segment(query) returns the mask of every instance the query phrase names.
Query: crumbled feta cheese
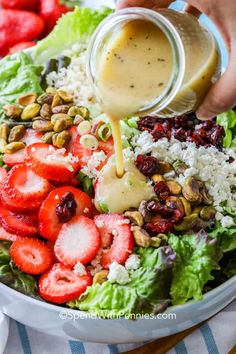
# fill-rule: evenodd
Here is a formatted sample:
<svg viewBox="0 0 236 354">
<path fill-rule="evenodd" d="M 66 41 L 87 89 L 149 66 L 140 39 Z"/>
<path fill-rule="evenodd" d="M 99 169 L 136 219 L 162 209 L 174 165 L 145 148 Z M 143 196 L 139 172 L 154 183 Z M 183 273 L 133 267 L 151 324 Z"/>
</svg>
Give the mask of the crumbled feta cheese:
<svg viewBox="0 0 236 354">
<path fill-rule="evenodd" d="M 115 230 L 111 230 L 113 231 L 111 232 L 113 236 L 117 236 L 118 234 L 117 230 L 113 229 Z"/>
<path fill-rule="evenodd" d="M 139 268 L 140 266 L 140 259 L 139 255 L 133 254 L 131 254 L 128 258 L 125 263 L 125 268 L 128 270 L 135 270 Z"/>
<path fill-rule="evenodd" d="M 97 169 L 101 164 L 101 163 L 105 161 L 107 157 L 105 153 L 102 151 L 98 152 L 94 152 L 91 156 L 91 157 L 86 160 L 86 165 L 81 171 L 86 175 L 91 178 L 96 178 L 99 172 Z"/>
<path fill-rule="evenodd" d="M 221 220 L 221 223 L 222 227 L 228 228 L 234 225 L 234 221 L 232 217 L 228 216 L 224 216 Z"/>
<path fill-rule="evenodd" d="M 128 219 L 125 219 L 117 221 L 117 225 L 120 225 L 118 226 L 123 225 L 130 224 L 130 220 Z"/>
<path fill-rule="evenodd" d="M 80 276 L 88 274 L 87 273 L 85 266 L 82 263 L 78 262 L 77 262 L 74 267 L 73 270 L 74 273 Z"/>
<path fill-rule="evenodd" d="M 32 152 L 35 152 L 36 150 L 35 146 L 34 148 L 33 146 L 31 149 Z"/>
<path fill-rule="evenodd" d="M 100 220 L 95 220 L 95 223 L 98 228 L 101 228 L 105 226 L 104 222 Z"/>
<path fill-rule="evenodd" d="M 114 262 L 109 266 L 109 270 L 108 279 L 111 283 L 117 283 L 122 285 L 127 284 L 130 280 L 128 272 L 125 268 L 125 267 L 121 265 L 116 262 Z"/>
<path fill-rule="evenodd" d="M 92 276 L 93 276 L 98 272 L 102 270 L 103 268 L 100 262 L 101 262 L 102 249 L 100 249 L 97 254 L 95 258 L 91 261 L 91 266 L 88 266 L 88 268 Z"/>
<path fill-rule="evenodd" d="M 178 177 L 178 181 L 182 186 L 187 177 L 192 176 L 204 182 L 207 189 L 210 195 L 213 199 L 213 204 L 218 212 L 217 216 L 217 220 L 221 220 L 223 218 L 222 209 L 222 203 L 225 203 L 227 207 L 236 208 L 236 193 L 232 193 L 232 191 L 236 186 L 236 160 L 230 163 L 229 158 L 231 155 L 235 159 L 236 151 L 219 151 L 216 147 L 212 146 L 207 148 L 203 147 L 204 146 L 197 148 L 194 143 L 186 142 L 181 142 L 172 137 L 169 142 L 166 138 L 161 139 L 156 142 L 154 142 L 152 135 L 145 131 L 133 138 L 133 143 L 136 158 L 138 154 L 146 154 L 151 153 L 151 155 L 161 160 L 171 163 L 177 160 L 183 161 L 188 167 L 183 174 Z"/>
</svg>

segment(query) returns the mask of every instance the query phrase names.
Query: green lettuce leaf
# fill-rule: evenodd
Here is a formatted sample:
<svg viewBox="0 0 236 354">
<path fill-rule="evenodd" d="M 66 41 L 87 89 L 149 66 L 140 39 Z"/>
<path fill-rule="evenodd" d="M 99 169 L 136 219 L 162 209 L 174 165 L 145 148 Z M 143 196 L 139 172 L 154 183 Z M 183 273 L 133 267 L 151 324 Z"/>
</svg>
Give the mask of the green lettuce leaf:
<svg viewBox="0 0 236 354">
<path fill-rule="evenodd" d="M 29 295 L 35 297 L 37 296 L 37 283 L 35 279 L 31 275 L 21 272 L 15 265 L 11 259 L 10 254 L 10 249 L 11 243 L 2 241 L 0 243 L 0 282 L 1 282 L 18 291 L 24 294 Z"/>
<path fill-rule="evenodd" d="M 134 271 L 129 271 L 130 281 L 127 285 L 111 284 L 108 280 L 101 285 L 97 284 L 90 286 L 80 299 L 68 303 L 68 307 L 76 308 L 94 313 L 102 317 L 115 317 L 124 315 L 128 316 L 135 313 L 156 313 L 164 310 L 167 306 L 169 302 L 169 292 L 172 279 L 172 271 L 175 259 L 175 254 L 169 246 L 165 246 L 157 249 L 153 248 L 144 249 L 140 248 L 136 250 L 140 257 L 140 268 Z"/>
<path fill-rule="evenodd" d="M 196 235 L 190 235 L 176 236 L 171 233 L 169 240 L 169 244 L 176 253 L 176 261 L 173 272 L 173 281 L 171 287 L 171 292 L 172 302 L 174 305 L 183 304 L 190 299 L 201 300 L 204 286 L 209 280 L 213 279 L 211 272 L 215 269 L 219 269 L 219 265 L 218 263 L 221 258 L 221 253 L 220 248 L 217 244 L 217 240 L 212 239 L 204 233 L 200 233 Z"/>
<path fill-rule="evenodd" d="M 236 276 L 236 251 L 235 251 L 227 254 L 228 258 L 226 263 L 224 267 L 223 268 L 223 274 L 227 276 L 229 278 Z"/>
<path fill-rule="evenodd" d="M 33 64 L 31 58 L 25 53 L 21 52 L 13 56 L 8 56 L 1 60 L 0 61 L 0 116 L 3 116 L 3 111 L 2 107 L 6 104 L 15 103 L 18 97 L 28 92 L 34 92 L 41 95 L 42 91 L 39 81 L 39 76 L 41 72 L 42 68 Z"/>
<path fill-rule="evenodd" d="M 223 127 L 224 127 L 225 132 L 225 136 L 223 142 L 224 147 L 226 147 L 226 148 L 231 146 L 236 132 L 234 128 L 236 127 L 236 112 L 232 110 L 229 111 L 224 113 L 223 113 L 217 116 L 217 124 Z"/>
<path fill-rule="evenodd" d="M 38 42 L 37 46 L 34 47 L 32 51 L 32 56 L 35 63 L 40 64 L 44 64 L 49 58 L 56 57 L 64 51 L 64 50 L 69 49 L 75 44 L 83 46 L 86 44 L 96 28 L 102 20 L 112 12 L 112 10 L 108 8 L 103 8 L 100 10 L 95 10 L 88 8 L 75 8 L 74 12 L 68 13 L 61 18 L 58 23 L 50 34 L 44 39 Z"/>
</svg>

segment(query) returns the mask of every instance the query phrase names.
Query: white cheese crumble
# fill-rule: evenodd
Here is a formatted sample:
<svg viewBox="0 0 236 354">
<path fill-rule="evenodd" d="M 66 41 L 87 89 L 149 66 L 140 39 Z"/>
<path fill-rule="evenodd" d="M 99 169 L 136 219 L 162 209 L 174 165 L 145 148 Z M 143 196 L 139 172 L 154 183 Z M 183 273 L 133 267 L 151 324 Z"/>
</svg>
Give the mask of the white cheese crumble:
<svg viewBox="0 0 236 354">
<path fill-rule="evenodd" d="M 74 267 L 73 270 L 74 273 L 80 276 L 88 274 L 87 273 L 85 266 L 80 262 L 77 262 Z"/>
<path fill-rule="evenodd" d="M 93 276 L 98 272 L 102 270 L 103 268 L 100 262 L 101 262 L 102 249 L 100 249 L 96 256 L 91 262 L 91 266 L 88 266 L 88 268 L 92 276 Z"/>
<path fill-rule="evenodd" d="M 105 226 L 104 222 L 100 220 L 95 220 L 95 223 L 98 228 L 101 228 Z"/>
<path fill-rule="evenodd" d="M 117 224 L 118 226 L 122 225 L 126 225 L 130 224 L 130 220 L 128 219 L 125 219 L 117 221 Z"/>
<path fill-rule="evenodd" d="M 59 200 L 59 195 L 55 195 L 54 199 L 57 200 Z"/>
<path fill-rule="evenodd" d="M 96 178 L 99 172 L 97 169 L 101 164 L 101 163 L 105 161 L 107 156 L 106 155 L 103 150 L 99 152 L 94 152 L 91 156 L 91 157 L 86 160 L 87 165 L 84 167 L 83 167 L 81 171 L 86 175 L 91 178 Z"/>
<path fill-rule="evenodd" d="M 127 284 L 130 280 L 128 272 L 125 267 L 121 265 L 116 262 L 114 262 L 109 266 L 109 270 L 108 279 L 111 283 L 117 283 L 121 285 Z"/>
<path fill-rule="evenodd" d="M 224 216 L 223 218 L 222 216 L 221 223 L 222 227 L 228 228 L 234 225 L 234 221 L 232 217 L 228 216 Z"/>
<path fill-rule="evenodd" d="M 220 221 L 223 217 L 221 204 L 225 203 L 227 207 L 236 208 L 236 193 L 232 193 L 232 189 L 236 187 L 236 160 L 229 164 L 229 156 L 234 157 L 236 151 L 220 151 L 213 146 L 208 148 L 202 147 L 197 148 L 194 143 L 184 142 L 180 142 L 172 137 L 170 141 L 164 138 L 154 142 L 152 135 L 145 131 L 133 138 L 133 144 L 135 147 L 135 158 L 139 154 L 150 154 L 158 159 L 171 163 L 177 160 L 181 160 L 188 166 L 183 175 L 180 175 L 177 180 L 182 185 L 187 177 L 192 176 L 204 182 L 207 189 L 210 195 L 213 199 L 213 204 L 218 212 L 217 217 Z"/>
<path fill-rule="evenodd" d="M 139 255 L 133 254 L 131 254 L 128 258 L 125 263 L 125 268 L 128 270 L 135 270 L 139 268 L 140 266 L 140 259 Z"/>
</svg>

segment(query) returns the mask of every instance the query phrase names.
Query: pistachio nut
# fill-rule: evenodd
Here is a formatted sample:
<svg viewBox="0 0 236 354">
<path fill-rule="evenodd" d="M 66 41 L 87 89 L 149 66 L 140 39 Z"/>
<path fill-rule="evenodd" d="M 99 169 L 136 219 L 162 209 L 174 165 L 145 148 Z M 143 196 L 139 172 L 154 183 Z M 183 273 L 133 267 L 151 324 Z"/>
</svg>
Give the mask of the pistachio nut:
<svg viewBox="0 0 236 354">
<path fill-rule="evenodd" d="M 81 117 L 85 119 L 89 119 L 90 115 L 90 112 L 89 111 L 86 107 L 80 106 L 78 107 L 77 107 L 79 111 L 78 112 L 77 114 L 81 116 Z"/>
<path fill-rule="evenodd" d="M 4 106 L 3 105 L 3 109 L 6 116 L 11 118 L 14 119 L 19 119 L 21 115 L 22 111 L 22 109 L 16 105 L 12 104 L 8 104 Z"/>
<path fill-rule="evenodd" d="M 38 103 L 32 103 L 24 108 L 22 113 L 21 116 L 21 120 L 25 121 L 30 120 L 38 115 L 40 111 L 41 107 Z"/>
<path fill-rule="evenodd" d="M 51 108 L 49 104 L 45 103 L 44 103 L 41 108 L 40 111 L 40 115 L 43 119 L 50 120 L 50 118 L 52 114 Z"/>
<path fill-rule="evenodd" d="M 52 113 L 55 114 L 64 113 L 62 114 L 67 114 L 70 108 L 69 105 L 58 105 L 60 106 L 56 106 L 52 108 Z M 70 114 L 67 115 L 71 116 Z"/>
<path fill-rule="evenodd" d="M 69 118 L 70 120 L 73 119 L 66 114 L 64 113 L 56 113 L 58 114 L 54 114 L 51 116 L 51 120 L 52 124 L 53 124 L 57 123 L 55 122 L 61 119 L 65 119 Z"/>
<path fill-rule="evenodd" d="M 73 125 L 73 120 L 72 118 L 68 116 L 69 117 L 63 118 L 62 118 L 58 120 L 54 123 L 53 128 L 54 132 L 59 133 Z"/>
<path fill-rule="evenodd" d="M 5 153 L 5 148 L 7 145 L 6 139 L 5 141 L 3 138 L 0 138 L 0 153 Z"/>
<path fill-rule="evenodd" d="M 6 145 L 4 151 L 6 153 L 11 154 L 15 152 L 24 148 L 25 146 L 26 145 L 22 142 L 13 142 L 11 143 Z"/>
<path fill-rule="evenodd" d="M 73 125 L 74 124 L 75 125 L 79 125 L 83 120 L 84 122 L 84 118 L 82 116 L 78 115 L 76 115 L 74 119 Z"/>
<path fill-rule="evenodd" d="M 54 87 L 47 87 L 46 92 L 47 93 L 54 95 L 58 92 L 57 91 Z"/>
<path fill-rule="evenodd" d="M 37 94 L 33 92 L 29 92 L 31 93 L 28 93 L 19 97 L 17 100 L 18 104 L 20 104 L 22 106 L 27 106 L 32 103 L 35 103 L 37 98 Z"/>
<path fill-rule="evenodd" d="M 52 101 L 51 106 L 52 109 L 57 106 L 62 105 L 63 103 L 59 95 L 57 94 L 56 93 L 53 97 Z"/>
<path fill-rule="evenodd" d="M 151 180 L 155 183 L 162 182 L 163 181 L 164 183 L 165 179 L 161 174 L 154 174 L 151 178 Z"/>
<path fill-rule="evenodd" d="M 140 212 L 136 211 L 126 211 L 124 214 L 124 216 L 128 218 L 132 223 L 141 227 L 142 225 L 143 227 L 144 222 L 143 217 Z"/>
<path fill-rule="evenodd" d="M 39 120 L 35 120 L 32 125 L 32 128 L 38 132 L 48 132 L 53 130 L 53 126 L 51 122 L 46 120 L 38 119 Z"/>
<path fill-rule="evenodd" d="M 204 187 L 203 187 L 200 192 L 201 192 L 202 200 L 203 204 L 208 205 L 212 205 L 213 201 L 213 199 L 209 194 L 206 188 Z"/>
<path fill-rule="evenodd" d="M 68 111 L 68 115 L 74 118 L 75 116 L 80 114 L 80 110 L 79 108 L 75 106 L 71 106 Z"/>
<path fill-rule="evenodd" d="M 57 133 L 52 136 L 52 142 L 55 147 L 60 148 L 65 147 L 69 142 L 71 138 L 71 136 L 69 132 L 65 130 L 63 132 Z"/>
<path fill-rule="evenodd" d="M 152 216 L 151 212 L 148 210 L 147 205 L 148 207 L 148 202 L 145 200 L 141 201 L 141 202 L 139 206 L 139 209 L 138 210 L 140 214 L 141 214 L 143 218 L 145 223 L 149 222 L 151 220 Z"/>
<path fill-rule="evenodd" d="M 54 97 L 52 94 L 48 93 L 44 93 L 37 98 L 37 102 L 41 105 L 46 104 L 44 103 L 51 105 L 53 101 L 53 97 Z"/>
<path fill-rule="evenodd" d="M 195 206 L 192 211 L 193 214 L 195 214 L 199 215 L 202 209 L 202 206 Z"/>
<path fill-rule="evenodd" d="M 195 227 L 195 226 L 198 222 L 199 221 L 198 214 L 191 214 L 189 215 L 184 217 L 181 222 L 175 225 L 174 227 L 176 231 L 180 231 L 182 232 L 190 230 Z"/>
<path fill-rule="evenodd" d="M 63 101 L 68 103 L 73 101 L 73 96 L 71 95 L 67 92 L 63 90 L 58 90 L 57 93 L 59 96 Z"/>
<path fill-rule="evenodd" d="M 184 210 L 184 212 L 186 216 L 190 215 L 192 211 L 191 210 L 191 205 L 188 200 L 183 197 L 180 197 L 180 201 L 182 202 Z"/>
<path fill-rule="evenodd" d="M 162 161 L 160 161 L 158 162 L 159 166 L 159 174 L 161 174 L 162 175 L 167 173 L 171 171 L 172 169 L 173 171 L 173 169 L 170 163 Z"/>
<path fill-rule="evenodd" d="M 200 216 L 203 220 L 207 221 L 212 220 L 214 220 L 216 213 L 216 209 L 212 206 L 206 206 L 202 208 L 200 212 Z"/>
<path fill-rule="evenodd" d="M 53 132 L 46 132 L 41 139 L 44 143 L 51 144 L 52 142 L 52 137 L 57 133 Z"/>
<path fill-rule="evenodd" d="M 10 132 L 10 128 L 9 128 L 8 124 L 4 123 L 0 125 L 0 139 L 2 139 L 6 141 L 6 142 L 8 141 L 8 137 Z"/>
<path fill-rule="evenodd" d="M 150 246 L 151 242 L 151 238 L 147 232 L 139 226 L 133 226 L 132 229 L 136 245 L 142 247 L 146 248 Z"/>
<path fill-rule="evenodd" d="M 198 182 L 196 179 L 190 176 L 185 181 L 182 190 L 183 195 L 188 201 L 193 202 L 197 202 L 200 200 L 201 196 L 201 195 Z"/>
<path fill-rule="evenodd" d="M 109 272 L 108 270 L 102 270 L 98 272 L 94 275 L 93 280 L 93 284 L 102 284 L 107 280 Z"/>
<path fill-rule="evenodd" d="M 150 246 L 155 247 L 153 248 L 157 248 L 160 247 L 161 243 L 161 239 L 157 237 L 151 237 Z"/>
<path fill-rule="evenodd" d="M 16 142 L 22 139 L 25 133 L 25 127 L 22 125 L 17 125 L 13 127 L 10 131 L 9 138 L 8 136 L 8 141 L 9 143 Z"/>
<path fill-rule="evenodd" d="M 181 198 L 179 198 L 175 196 L 171 196 L 166 199 L 166 206 L 167 206 L 173 209 L 177 209 L 181 211 L 183 214 L 184 212 L 184 208 L 182 203 L 180 199 Z"/>
<path fill-rule="evenodd" d="M 189 167 L 183 162 L 184 161 L 178 160 L 174 162 L 172 166 L 173 166 L 173 168 L 177 175 L 179 175 L 184 174 L 185 170 Z"/>
<path fill-rule="evenodd" d="M 174 195 L 178 195 L 180 194 L 182 189 L 181 185 L 177 182 L 173 180 L 170 180 L 166 182 L 166 184 L 169 189 L 171 194 Z"/>
</svg>

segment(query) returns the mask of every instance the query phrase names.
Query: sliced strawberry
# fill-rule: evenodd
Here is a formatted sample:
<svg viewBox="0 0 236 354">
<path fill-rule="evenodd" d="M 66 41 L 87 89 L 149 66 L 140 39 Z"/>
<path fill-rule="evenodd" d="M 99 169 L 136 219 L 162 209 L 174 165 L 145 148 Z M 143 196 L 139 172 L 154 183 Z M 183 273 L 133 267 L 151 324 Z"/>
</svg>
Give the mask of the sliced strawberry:
<svg viewBox="0 0 236 354">
<path fill-rule="evenodd" d="M 55 263 L 52 267 L 47 273 L 42 275 L 39 281 L 39 292 L 42 298 L 46 300 L 54 303 L 61 304 L 71 301 L 75 300 L 80 297 L 81 294 L 86 291 L 87 287 L 92 284 L 92 276 L 88 273 L 81 276 L 74 273 L 72 269 L 68 266 L 59 263 Z"/>
<path fill-rule="evenodd" d="M 81 215 L 77 215 L 68 222 L 63 225 L 59 233 L 58 237 L 56 241 L 54 250 L 57 257 L 61 262 L 67 265 L 74 266 L 77 262 L 81 262 L 82 264 L 86 264 L 93 259 L 96 255 L 100 247 L 101 242 L 99 233 L 96 227 L 94 222 L 90 219 Z"/>
<path fill-rule="evenodd" d="M 68 186 L 62 187 L 56 189 L 51 192 L 43 203 L 40 209 L 39 216 L 39 224 L 40 234 L 47 239 L 55 241 L 63 224 L 59 222 L 58 216 L 56 214 L 56 207 L 59 203 L 61 199 L 66 193 L 71 192 L 74 196 L 77 206 L 76 211 L 76 215 L 81 214 L 90 217 L 93 208 L 91 198 L 86 194 L 78 189 Z"/>
<path fill-rule="evenodd" d="M 13 243 L 10 249 L 10 254 L 14 262 L 19 269 L 24 272 L 30 274 L 35 274 L 33 275 L 41 274 L 48 270 L 52 263 L 52 255 L 50 250 L 46 244 L 38 239 L 32 238 L 23 238 L 20 240 L 18 240 Z"/>
<path fill-rule="evenodd" d="M 48 240 L 47 242 L 47 246 L 48 246 L 52 254 L 53 258 L 53 263 L 55 263 L 59 262 L 59 261 L 56 256 L 54 250 L 55 242 Z"/>
<path fill-rule="evenodd" d="M 0 183 L 4 181 L 7 176 L 7 172 L 5 168 L 1 167 L 0 168 Z"/>
<path fill-rule="evenodd" d="M 21 211 L 23 212 L 38 209 L 52 188 L 50 184 L 47 180 L 42 178 L 37 175 L 28 167 L 24 164 L 20 164 L 14 166 L 8 173 L 7 178 L 4 180 L 2 189 L 1 194 L 2 199 L 4 203 L 10 210 L 15 211 Z"/>
<path fill-rule="evenodd" d="M 10 154 L 4 154 L 3 159 L 4 163 L 9 166 L 12 167 L 15 165 L 24 163 L 25 155 L 25 149 L 22 149 L 14 153 Z"/>
<path fill-rule="evenodd" d="M 35 143 L 41 142 L 41 137 L 42 139 L 43 134 L 39 132 L 37 132 L 33 129 L 29 128 L 25 131 L 25 133 L 22 139 L 20 140 L 23 142 L 28 146 L 29 145 L 31 145 Z"/>
<path fill-rule="evenodd" d="M 134 240 L 130 225 L 126 223 L 126 219 L 124 217 L 117 214 L 102 214 L 95 217 L 95 223 L 100 233 L 102 244 L 106 246 L 103 247 L 109 247 L 111 248 L 104 249 L 101 258 L 101 263 L 104 268 L 109 268 L 109 265 L 114 262 L 118 262 L 119 264 L 123 264 L 132 252 L 134 247 Z"/>
<path fill-rule="evenodd" d="M 78 133 L 77 126 L 74 125 L 68 129 L 68 131 L 70 134 L 71 138 L 69 142 L 67 147 L 67 151 L 73 153 L 73 147 L 76 139 L 78 135 Z"/>
<path fill-rule="evenodd" d="M 65 149 L 56 149 L 51 145 L 43 143 L 36 143 L 25 148 L 27 156 L 26 159 L 30 164 L 31 168 L 40 176 L 49 180 L 65 182 L 68 181 L 74 177 L 80 165 L 76 162 L 76 158 L 71 155 L 72 154 L 67 154 Z"/>
<path fill-rule="evenodd" d="M 0 240 L 3 241 L 9 241 L 13 242 L 22 238 L 21 236 L 7 232 L 3 227 L 0 227 Z"/>
<path fill-rule="evenodd" d="M 0 223 L 2 226 L 7 232 L 22 236 L 36 236 L 38 233 L 38 215 L 36 214 L 22 215 L 24 214 L 15 214 L 10 211 L 4 206 L 0 204 Z"/>
<path fill-rule="evenodd" d="M 107 157 L 105 161 L 101 162 L 101 163 L 97 169 L 98 170 L 100 170 L 106 163 L 108 158 L 114 153 L 113 140 L 112 138 L 109 138 L 107 142 L 105 142 L 99 141 L 99 145 L 97 150 L 91 150 L 83 146 L 80 142 L 81 136 L 78 135 L 75 140 L 73 147 L 73 155 L 77 157 L 78 157 L 80 167 L 83 167 L 87 165 L 88 159 L 92 156 L 94 152 L 98 152 L 103 151 L 106 155 Z"/>
</svg>

